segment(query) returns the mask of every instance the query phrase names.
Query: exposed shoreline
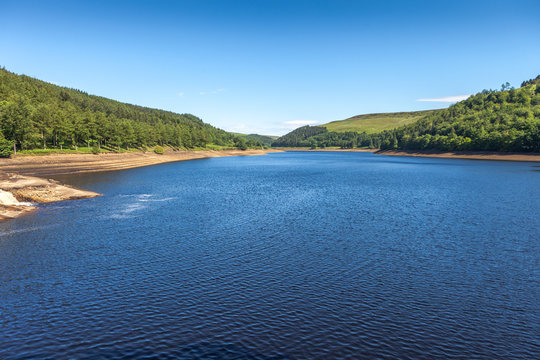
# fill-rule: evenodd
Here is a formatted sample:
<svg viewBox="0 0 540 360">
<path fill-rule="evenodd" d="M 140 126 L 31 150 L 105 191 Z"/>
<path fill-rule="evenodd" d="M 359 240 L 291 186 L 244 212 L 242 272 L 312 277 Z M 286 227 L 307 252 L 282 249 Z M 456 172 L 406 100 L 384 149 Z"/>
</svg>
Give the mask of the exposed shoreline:
<svg viewBox="0 0 540 360">
<path fill-rule="evenodd" d="M 299 148 L 278 148 L 285 151 L 327 152 L 371 152 L 379 155 L 400 156 L 426 157 L 445 158 L 467 159 L 474 160 L 516 161 L 523 162 L 540 162 L 540 153 L 522 153 L 486 152 L 464 151 L 449 152 L 431 151 L 405 150 L 390 150 L 368 149 L 335 149 L 329 148 L 321 149 Z"/>
<path fill-rule="evenodd" d="M 94 192 L 74 188 L 51 179 L 61 175 L 90 173 L 121 170 L 164 163 L 216 157 L 258 155 L 283 151 L 275 149 L 268 150 L 228 150 L 216 151 L 212 150 L 196 151 L 169 151 L 162 155 L 147 152 L 93 154 L 54 154 L 39 156 L 18 156 L 7 159 L 0 159 L 0 221 L 11 219 L 29 213 L 37 208 L 27 203 L 14 203 L 6 199 L 12 195 L 19 202 L 42 203 L 89 198 L 101 195 Z"/>
<path fill-rule="evenodd" d="M 72 154 L 24 155 L 0 160 L 0 172 L 10 172 L 25 176 L 52 177 L 62 175 L 121 170 L 164 163 L 215 157 L 261 155 L 273 152 L 282 152 L 282 150 L 271 149 L 265 150 L 249 149 L 251 150 L 220 150 L 184 151 L 167 151 L 163 156 L 150 152 L 104 153 L 98 155 L 90 154 Z"/>
<path fill-rule="evenodd" d="M 491 152 L 477 152 L 467 151 L 447 152 L 427 151 L 385 150 L 379 150 L 374 153 L 381 155 L 398 156 L 429 157 L 444 158 L 466 159 L 475 160 L 513 161 L 524 162 L 540 162 L 540 154 L 536 153 L 513 153 Z"/>
</svg>

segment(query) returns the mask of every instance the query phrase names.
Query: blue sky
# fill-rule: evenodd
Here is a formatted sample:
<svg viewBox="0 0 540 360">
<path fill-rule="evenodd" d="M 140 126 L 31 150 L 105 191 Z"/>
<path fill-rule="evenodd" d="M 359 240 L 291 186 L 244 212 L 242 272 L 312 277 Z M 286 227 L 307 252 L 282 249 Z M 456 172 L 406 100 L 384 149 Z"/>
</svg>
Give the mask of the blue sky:
<svg viewBox="0 0 540 360">
<path fill-rule="evenodd" d="M 365 113 L 421 110 L 445 107 L 458 96 L 474 93 L 486 88 L 497 88 L 506 81 L 517 87 L 521 81 L 540 75 L 540 0 L 488 1 L 403 1 L 380 0 L 376 1 L 280 1 L 236 0 L 220 1 L 53 1 L 0 0 L 0 64 L 11 71 L 125 102 L 197 115 L 207 122 L 230 131 L 281 135 L 300 125 L 323 123 Z M 448 101 L 418 101 L 440 99 Z"/>
</svg>

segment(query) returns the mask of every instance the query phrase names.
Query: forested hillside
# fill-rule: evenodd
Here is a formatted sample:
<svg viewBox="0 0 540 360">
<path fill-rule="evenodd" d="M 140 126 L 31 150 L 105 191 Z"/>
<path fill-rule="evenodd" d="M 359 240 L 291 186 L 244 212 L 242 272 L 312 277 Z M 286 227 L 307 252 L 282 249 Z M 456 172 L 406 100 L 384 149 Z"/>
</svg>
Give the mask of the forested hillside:
<svg viewBox="0 0 540 360">
<path fill-rule="evenodd" d="M 317 148 L 336 147 L 340 147 L 344 149 L 367 146 L 373 148 L 378 148 L 380 144 L 377 139 L 373 140 L 373 135 L 365 133 L 361 133 L 354 131 L 339 132 L 333 131 L 328 131 L 325 127 L 319 126 L 311 126 L 307 125 L 294 130 L 278 139 L 271 145 L 274 147 L 309 147 L 313 149 Z"/>
<path fill-rule="evenodd" d="M 172 112 L 132 105 L 93 95 L 77 90 L 58 86 L 23 75 L 18 75 L 0 68 L 0 143 L 15 145 L 16 149 L 55 148 L 76 148 L 81 146 L 116 149 L 164 145 L 180 148 L 206 147 L 211 144 L 225 146 L 246 147 L 246 142 L 231 134 L 205 123 L 201 119 L 189 114 L 177 114 Z"/>
<path fill-rule="evenodd" d="M 322 127 L 306 125 L 296 129 L 285 135 L 280 137 L 273 142 L 272 146 L 289 147 L 298 147 L 311 146 L 313 143 L 312 138 L 319 134 L 324 134 L 328 132 L 327 128 Z"/>
<path fill-rule="evenodd" d="M 232 134 L 241 138 L 245 139 L 246 143 L 249 144 L 258 144 L 264 146 L 271 146 L 271 144 L 279 137 L 277 136 L 272 136 L 256 134 L 248 134 L 236 133 L 232 133 Z"/>
<path fill-rule="evenodd" d="M 305 127 L 299 132 L 307 136 L 297 136 L 296 130 L 276 140 L 272 146 L 326 147 L 331 146 L 339 146 L 343 148 L 364 147 L 387 149 L 433 150 L 446 151 L 468 150 L 473 151 L 532 152 L 540 152 L 540 76 L 535 79 L 525 81 L 519 89 L 510 88 L 509 84 L 504 84 L 500 91 L 485 90 L 445 109 L 430 113 L 414 123 L 391 130 L 373 134 L 349 132 L 329 132 L 316 127 Z"/>
<path fill-rule="evenodd" d="M 413 124 L 382 134 L 381 143 L 381 148 L 415 149 L 420 150 L 430 149 L 446 151 L 453 150 L 540 152 L 540 95 L 539 78 L 525 83 L 520 89 L 508 89 L 509 85 L 505 85 L 501 91 L 485 90 L 440 112 L 429 115 Z"/>
</svg>

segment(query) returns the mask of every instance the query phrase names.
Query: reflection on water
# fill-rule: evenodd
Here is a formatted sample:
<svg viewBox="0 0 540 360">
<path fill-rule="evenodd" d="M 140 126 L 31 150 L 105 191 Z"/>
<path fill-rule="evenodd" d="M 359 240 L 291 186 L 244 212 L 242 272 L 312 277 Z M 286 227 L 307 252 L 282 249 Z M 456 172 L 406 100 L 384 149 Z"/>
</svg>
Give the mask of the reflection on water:
<svg viewBox="0 0 540 360">
<path fill-rule="evenodd" d="M 295 152 L 252 157 L 219 158 L 167 164 L 110 173 L 65 177 L 60 180 L 104 194 L 98 198 L 44 205 L 35 213 L 0 225 L 0 358 L 135 358 L 238 359 L 327 358 L 497 358 L 530 359 L 540 357 L 539 281 L 540 193 L 536 164 L 391 157 L 362 153 L 307 153 Z"/>
</svg>

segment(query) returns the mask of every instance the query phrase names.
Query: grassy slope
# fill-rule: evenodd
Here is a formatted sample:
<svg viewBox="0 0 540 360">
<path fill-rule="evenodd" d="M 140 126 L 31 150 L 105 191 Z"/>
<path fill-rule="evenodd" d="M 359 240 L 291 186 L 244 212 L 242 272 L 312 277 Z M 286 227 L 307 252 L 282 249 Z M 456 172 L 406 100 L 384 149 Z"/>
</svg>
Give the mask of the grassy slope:
<svg viewBox="0 0 540 360">
<path fill-rule="evenodd" d="M 341 132 L 350 131 L 371 133 L 375 133 L 396 128 L 405 125 L 413 123 L 425 116 L 440 110 L 425 110 L 427 111 L 406 112 L 388 113 L 368 114 L 355 116 L 344 120 L 336 121 L 321 125 L 331 131 Z"/>
</svg>

